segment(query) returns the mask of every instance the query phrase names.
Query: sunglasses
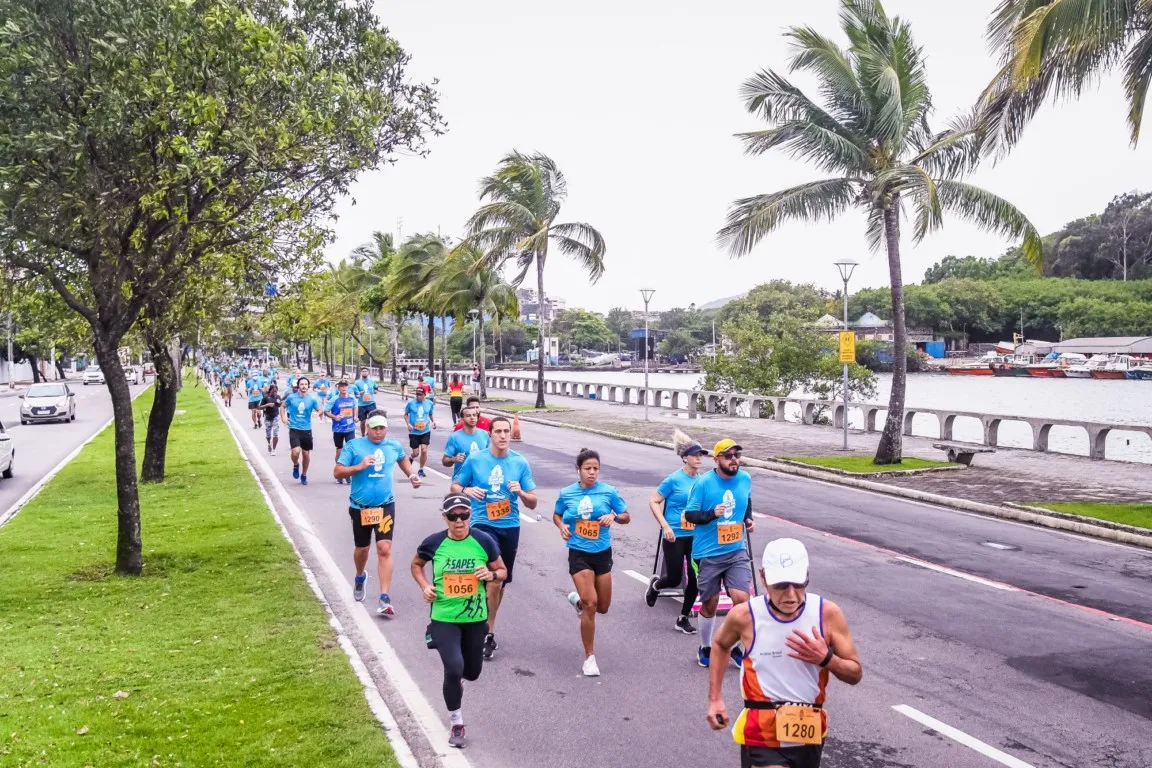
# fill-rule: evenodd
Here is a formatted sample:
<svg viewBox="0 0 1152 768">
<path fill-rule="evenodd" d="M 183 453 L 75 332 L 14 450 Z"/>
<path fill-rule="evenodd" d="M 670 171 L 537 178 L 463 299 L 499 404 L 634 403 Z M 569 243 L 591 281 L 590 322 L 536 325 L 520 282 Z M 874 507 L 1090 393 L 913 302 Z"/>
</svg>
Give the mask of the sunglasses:
<svg viewBox="0 0 1152 768">
<path fill-rule="evenodd" d="M 739 459 L 742 457 L 742 453 L 739 451 L 731 451 L 720 454 L 720 457 L 729 460 Z"/>
<path fill-rule="evenodd" d="M 806 583 L 799 583 L 784 582 L 780 583 L 771 584 L 771 589 L 782 591 L 786 590 L 790 587 L 798 591 L 804 590 L 809 585 Z"/>
<path fill-rule="evenodd" d="M 460 522 L 468 520 L 471 516 L 471 512 L 444 512 L 444 517 L 451 522 Z"/>
</svg>

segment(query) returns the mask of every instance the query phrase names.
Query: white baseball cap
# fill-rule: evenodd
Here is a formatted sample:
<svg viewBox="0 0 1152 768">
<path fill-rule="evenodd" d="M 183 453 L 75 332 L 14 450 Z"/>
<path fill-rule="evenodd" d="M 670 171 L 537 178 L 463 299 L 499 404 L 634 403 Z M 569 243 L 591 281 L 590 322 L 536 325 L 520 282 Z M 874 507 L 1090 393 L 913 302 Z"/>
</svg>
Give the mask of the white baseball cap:
<svg viewBox="0 0 1152 768">
<path fill-rule="evenodd" d="M 765 548 L 762 559 L 762 566 L 766 583 L 771 584 L 787 583 L 802 584 L 808 581 L 809 558 L 805 545 L 796 539 L 782 538 L 769 542 Z"/>
</svg>

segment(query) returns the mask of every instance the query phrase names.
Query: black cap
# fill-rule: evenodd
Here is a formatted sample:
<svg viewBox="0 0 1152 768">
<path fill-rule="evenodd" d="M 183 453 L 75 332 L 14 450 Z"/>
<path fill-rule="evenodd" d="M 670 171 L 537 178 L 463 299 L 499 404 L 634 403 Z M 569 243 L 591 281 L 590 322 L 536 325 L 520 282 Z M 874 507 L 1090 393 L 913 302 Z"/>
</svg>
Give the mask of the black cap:
<svg viewBox="0 0 1152 768">
<path fill-rule="evenodd" d="M 444 499 L 442 505 L 442 512 L 447 512 L 460 507 L 464 507 L 471 508 L 471 502 L 468 496 L 461 493 L 450 493 Z"/>
</svg>

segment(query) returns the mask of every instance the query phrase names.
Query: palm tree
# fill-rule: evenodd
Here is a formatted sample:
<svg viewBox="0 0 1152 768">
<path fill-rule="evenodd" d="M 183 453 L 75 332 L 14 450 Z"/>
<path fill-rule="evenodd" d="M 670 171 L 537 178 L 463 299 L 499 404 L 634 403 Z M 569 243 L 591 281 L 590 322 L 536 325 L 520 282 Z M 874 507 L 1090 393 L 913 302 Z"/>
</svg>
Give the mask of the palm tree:
<svg viewBox="0 0 1152 768">
<path fill-rule="evenodd" d="M 403 244 L 394 259 L 387 283 L 387 306 L 390 311 L 419 313 L 427 315 L 428 333 L 428 369 L 435 370 L 435 317 L 439 312 L 434 296 L 427 289 L 432 282 L 445 257 L 446 245 L 438 235 L 422 234 L 411 238 Z"/>
<path fill-rule="evenodd" d="M 1138 142 L 1149 87 L 1152 82 L 1152 0 L 1001 0 L 989 25 L 989 39 L 1001 55 L 1001 68 L 980 99 L 992 146 L 1002 151 L 1016 144 L 1028 122 L 1045 102 L 1063 97 L 1076 96 L 1106 73 L 1121 67 L 1129 110 L 1127 118 L 1132 145 Z"/>
<path fill-rule="evenodd" d="M 387 301 L 387 277 L 391 270 L 396 251 L 391 233 L 377 231 L 372 234 L 372 242 L 353 249 L 352 258 L 365 267 L 366 273 L 365 288 L 358 305 L 367 310 L 374 316 L 382 312 Z M 394 385 L 398 381 L 399 327 L 403 317 L 401 312 L 390 312 L 391 352 L 391 381 Z"/>
<path fill-rule="evenodd" d="M 485 315 L 494 316 L 498 314 L 518 314 L 519 310 L 515 288 L 503 280 L 499 267 L 493 266 L 491 257 L 473 245 L 463 242 L 449 253 L 432 289 L 441 296 L 447 310 L 453 314 L 457 323 L 463 323 L 466 315 L 471 311 L 478 311 L 477 328 L 481 351 L 478 357 L 480 372 L 480 397 L 486 399 L 485 366 Z"/>
<path fill-rule="evenodd" d="M 979 161 L 980 135 L 976 119 L 956 119 L 948 132 L 933 134 L 926 123 L 932 106 L 921 50 L 915 45 L 908 25 L 897 18 L 889 18 L 877 0 L 842 0 L 841 23 L 850 43 L 846 50 L 810 28 L 794 28 L 787 33 L 795 48 L 790 69 L 816 75 L 825 104 L 820 106 L 775 71 L 762 71 L 742 86 L 748 112 L 762 116 L 771 126 L 766 130 L 740 135 L 751 155 L 782 147 L 790 156 L 807 160 L 832 177 L 734 202 L 718 238 L 734 256 L 746 256 L 762 238 L 788 220 L 827 221 L 850 209 L 862 210 L 867 216 L 866 240 L 874 250 L 886 246 L 892 299 L 894 342 L 893 380 L 888 415 L 875 458 L 877 464 L 899 463 L 902 457 L 901 440 L 906 378 L 906 337 L 900 249 L 901 216 L 910 205 L 913 216 L 913 241 L 917 242 L 942 225 L 945 210 L 995 232 L 1023 239 L 1023 254 L 1035 266 L 1042 260 L 1041 238 L 1026 217 L 1008 202 L 962 179 Z"/>
<path fill-rule="evenodd" d="M 502 159 L 494 174 L 481 180 L 480 199 L 485 201 L 468 222 L 469 241 L 489 255 L 495 265 L 514 259 L 520 271 L 511 284 L 518 287 L 534 264 L 536 270 L 539 316 L 538 329 L 538 376 L 536 408 L 544 408 L 544 329 L 543 316 L 545 304 L 544 271 L 551 243 L 563 254 L 576 260 L 589 275 L 592 283 L 597 282 L 604 272 L 605 242 L 600 233 L 588 223 L 555 223 L 563 202 L 567 196 L 567 181 L 552 159 L 540 153 L 528 155 L 514 151 Z"/>
</svg>

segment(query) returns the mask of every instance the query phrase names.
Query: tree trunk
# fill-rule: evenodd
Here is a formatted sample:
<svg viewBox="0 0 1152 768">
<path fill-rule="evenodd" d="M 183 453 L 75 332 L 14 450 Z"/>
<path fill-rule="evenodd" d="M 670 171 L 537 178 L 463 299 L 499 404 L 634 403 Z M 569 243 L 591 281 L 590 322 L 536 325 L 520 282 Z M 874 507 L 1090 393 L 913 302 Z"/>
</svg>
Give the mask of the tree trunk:
<svg viewBox="0 0 1152 768">
<path fill-rule="evenodd" d="M 545 408 L 544 391 L 545 387 L 544 382 L 544 305 L 545 301 L 544 288 L 544 260 L 542 254 L 538 253 L 535 256 L 537 272 L 538 293 L 537 297 L 538 350 L 537 395 L 535 408 Z"/>
<path fill-rule="evenodd" d="M 325 332 L 323 339 L 323 350 L 322 350 L 327 377 L 330 378 L 333 376 L 332 361 L 332 356 L 330 353 L 330 344 L 329 335 Z"/>
<path fill-rule="evenodd" d="M 57 357 L 54 362 L 57 372 L 59 380 L 64 380 L 66 376 L 64 368 L 62 364 L 62 358 Z"/>
<path fill-rule="evenodd" d="M 435 331 L 434 327 L 435 323 L 435 319 L 433 315 L 429 313 L 428 317 L 428 346 L 427 369 L 430 373 L 434 371 L 435 365 Z"/>
<path fill-rule="evenodd" d="M 900 463 L 902 459 L 902 438 L 905 402 L 907 363 L 907 350 L 904 301 L 900 252 L 900 227 L 898 211 L 899 200 L 894 198 L 890 207 L 884 214 L 892 304 L 893 346 L 893 367 L 891 391 L 887 416 L 874 459 L 876 464 L 884 465 Z"/>
<path fill-rule="evenodd" d="M 448 388 L 447 361 L 447 341 L 446 316 L 441 315 L 441 339 L 442 343 L 441 356 L 441 361 L 442 391 L 447 392 Z"/>
<path fill-rule="evenodd" d="M 478 334 L 480 341 L 480 353 L 477 358 L 478 360 L 480 376 L 479 389 L 479 395 L 483 401 L 487 399 L 485 375 L 485 357 L 486 345 L 484 342 L 484 333 L 485 331 L 483 311 L 480 311 L 477 318 L 478 326 Z"/>
<path fill-rule="evenodd" d="M 153 359 L 156 375 L 153 401 L 146 428 L 145 448 L 140 480 L 146 483 L 159 483 L 165 481 L 166 451 L 170 428 L 175 415 L 179 385 L 177 378 L 177 368 L 169 347 L 164 341 L 145 334 L 145 340 Z"/>
<path fill-rule="evenodd" d="M 502 337 L 502 322 L 498 316 L 495 321 L 496 362 L 499 364 L 503 364 L 504 360 Z"/>
<path fill-rule="evenodd" d="M 117 352 L 117 339 L 102 338 L 98 329 L 94 328 L 97 361 L 105 375 L 106 385 L 110 393 L 114 413 L 115 467 L 117 498 L 117 528 L 116 573 L 123 575 L 140 575 L 142 571 L 142 556 L 140 510 L 136 470 L 134 431 L 131 395 Z"/>
<path fill-rule="evenodd" d="M 346 378 L 347 374 L 346 370 L 347 354 L 347 338 L 348 332 L 346 328 L 342 335 L 341 360 L 341 377 Z"/>
<path fill-rule="evenodd" d="M 307 346 L 308 374 L 314 374 L 314 368 L 313 349 L 312 342 L 310 339 L 306 342 Z"/>
<path fill-rule="evenodd" d="M 38 366 L 37 359 L 33 354 L 26 354 L 31 367 L 33 379 L 33 383 L 40 383 L 42 379 Z"/>
<path fill-rule="evenodd" d="M 391 318 L 391 347 L 392 353 L 391 358 L 391 383 L 394 385 L 398 383 L 398 341 L 399 337 L 398 326 L 400 319 L 398 314 L 394 313 Z"/>
</svg>

